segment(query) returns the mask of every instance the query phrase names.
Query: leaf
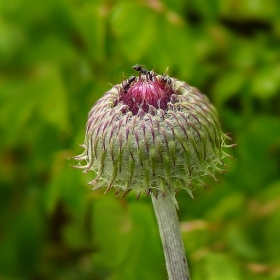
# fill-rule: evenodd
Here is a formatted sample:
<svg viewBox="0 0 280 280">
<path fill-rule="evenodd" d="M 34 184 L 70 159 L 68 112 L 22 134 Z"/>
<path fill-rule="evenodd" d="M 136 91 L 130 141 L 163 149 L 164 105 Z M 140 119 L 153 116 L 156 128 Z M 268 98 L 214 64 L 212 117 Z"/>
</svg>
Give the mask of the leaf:
<svg viewBox="0 0 280 280">
<path fill-rule="evenodd" d="M 205 258 L 205 269 L 206 275 L 205 279 L 210 280 L 240 280 L 240 270 L 233 259 L 229 256 L 227 254 L 219 253 L 209 253 Z"/>
<path fill-rule="evenodd" d="M 96 2 L 86 2 L 82 7 L 82 8 L 77 10 L 75 14 L 75 23 L 78 29 L 79 34 L 75 34 L 81 36 L 80 40 L 82 40 L 81 44 L 85 43 L 87 52 L 91 55 L 91 57 L 94 61 L 101 62 L 105 59 L 105 35 L 106 30 L 105 17 L 102 8 L 98 6 Z M 77 37 L 77 42 L 79 39 Z"/>
<path fill-rule="evenodd" d="M 242 194 L 238 193 L 233 193 L 227 197 L 223 197 L 223 199 L 219 201 L 217 201 L 215 207 L 212 207 L 207 213 L 207 220 L 217 221 L 221 221 L 226 220 L 237 218 L 244 209 L 245 205 L 245 198 Z"/>
<path fill-rule="evenodd" d="M 264 233 L 263 235 L 265 246 L 264 246 L 266 253 L 265 257 L 269 259 L 269 261 L 278 262 L 280 261 L 280 257 L 279 252 L 280 248 L 280 244 L 277 240 L 280 226 L 280 221 L 279 217 L 280 213 L 280 209 L 278 207 L 277 211 L 276 211 L 269 216 L 266 223 L 265 224 L 264 229 L 263 227 Z"/>
<path fill-rule="evenodd" d="M 156 18 L 154 13 L 146 7 L 142 5 L 137 5 L 133 3 L 120 3 L 113 9 L 110 23 L 113 34 L 119 39 L 114 43 L 116 43 L 120 52 L 132 61 L 136 62 L 142 58 L 148 53 L 151 46 L 154 42 L 156 35 L 156 24 L 155 20 Z"/>
<path fill-rule="evenodd" d="M 24 135 L 27 131 L 27 125 L 33 115 L 34 111 L 36 107 L 37 103 L 36 97 L 34 97 L 34 93 L 31 89 L 32 87 L 29 81 L 25 81 L 22 79 L 7 80 L 9 79 L 3 81 L 0 87 L 0 104 L 1 108 L 0 113 L 0 126 L 7 132 L 3 135 L 2 140 L 6 140 L 7 144 L 8 142 L 10 146 L 17 144 L 22 139 L 17 136 L 21 134 L 24 139 Z"/>
<path fill-rule="evenodd" d="M 234 70 L 236 71 L 232 71 L 224 73 L 220 76 L 214 85 L 213 91 L 214 93 L 214 98 L 217 104 L 217 105 L 221 105 L 232 97 L 241 93 L 242 88 L 246 81 L 246 76 L 243 72 Z"/>
<path fill-rule="evenodd" d="M 280 68 L 278 65 L 274 68 L 273 66 L 262 69 L 261 68 L 253 78 L 251 82 L 251 88 L 253 95 L 254 95 L 262 99 L 268 99 L 274 96 L 279 93 L 280 87 Z"/>
<path fill-rule="evenodd" d="M 234 252 L 240 256 L 240 257 L 245 258 L 248 260 L 255 260 L 257 261 L 261 255 L 261 252 L 258 246 L 251 241 L 249 234 L 247 237 L 245 234 L 244 229 L 240 228 L 239 229 L 237 225 L 231 224 L 226 230 L 226 238 L 228 246 L 231 248 L 231 252 Z"/>
<path fill-rule="evenodd" d="M 85 212 L 87 198 L 90 193 L 90 189 L 85 186 L 79 183 L 80 174 L 73 168 L 68 164 L 65 153 L 60 153 L 56 155 L 56 156 L 52 166 L 53 170 L 50 175 L 51 179 L 49 184 L 44 193 L 45 210 L 49 214 L 53 213 L 54 210 L 58 201 L 61 200 L 66 204 L 69 210 L 73 212 L 72 215 L 81 218 Z"/>
<path fill-rule="evenodd" d="M 116 268 L 123 260 L 127 252 L 127 250 L 130 244 L 131 237 L 131 222 L 124 208 L 119 200 L 109 194 L 105 195 L 107 196 L 102 196 L 102 198 L 94 203 L 93 216 L 93 222 L 92 226 L 94 231 L 95 241 L 99 250 L 98 254 L 95 255 L 93 261 L 98 263 L 101 262 L 106 264 L 107 268 Z M 133 255 L 133 251 L 129 253 Z"/>
<path fill-rule="evenodd" d="M 39 73 L 38 86 L 42 89 L 36 93 L 39 95 L 40 100 L 39 107 L 39 112 L 44 120 L 56 126 L 59 130 L 67 131 L 69 128 L 68 107 L 65 88 L 62 79 L 60 72 L 57 66 L 53 65 L 45 65 L 39 69 Z"/>
</svg>

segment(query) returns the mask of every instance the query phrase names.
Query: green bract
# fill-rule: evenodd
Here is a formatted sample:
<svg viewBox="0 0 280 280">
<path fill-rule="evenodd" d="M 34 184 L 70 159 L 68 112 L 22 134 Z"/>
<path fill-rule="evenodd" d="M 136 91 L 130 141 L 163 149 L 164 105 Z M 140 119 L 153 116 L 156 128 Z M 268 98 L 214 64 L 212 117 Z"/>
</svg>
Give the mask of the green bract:
<svg viewBox="0 0 280 280">
<path fill-rule="evenodd" d="M 208 175 L 214 178 L 215 171 L 224 172 L 218 165 L 223 165 L 222 158 L 228 155 L 223 152 L 222 148 L 226 146 L 224 140 L 228 137 L 222 132 L 215 109 L 206 96 L 186 83 L 166 76 L 157 75 L 151 71 L 149 75 L 140 73 L 138 78 L 134 76 L 121 84 L 117 85 L 107 92 L 98 100 L 89 113 L 84 144 L 84 152 L 75 158 L 79 161 L 78 168 L 83 168 L 85 173 L 92 169 L 97 174 L 95 179 L 91 182 L 94 190 L 106 186 L 106 192 L 113 186 L 117 193 L 123 192 L 124 196 L 131 190 L 135 190 L 138 196 L 143 192 L 156 195 L 172 195 L 175 201 L 175 193 L 181 189 L 185 189 L 192 197 L 191 186 L 198 183 L 203 184 L 201 176 Z M 163 91 L 153 99 L 156 90 Z M 135 111 L 135 101 L 139 106 L 139 110 Z M 144 90 L 144 97 L 140 103 L 141 95 Z M 80 162 L 86 162 L 82 166 Z M 164 95 L 164 91 L 169 93 Z"/>
</svg>

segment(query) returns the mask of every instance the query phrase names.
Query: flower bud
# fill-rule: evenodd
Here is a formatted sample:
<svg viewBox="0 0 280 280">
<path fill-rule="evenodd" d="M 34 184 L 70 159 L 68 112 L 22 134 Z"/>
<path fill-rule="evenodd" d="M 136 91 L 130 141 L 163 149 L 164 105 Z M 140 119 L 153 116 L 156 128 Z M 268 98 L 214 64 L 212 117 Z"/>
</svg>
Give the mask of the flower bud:
<svg viewBox="0 0 280 280">
<path fill-rule="evenodd" d="M 215 109 L 206 96 L 197 89 L 184 82 L 165 75 L 159 75 L 152 71 L 148 71 L 137 64 L 134 69 L 139 72 L 137 76 L 133 76 L 112 88 L 99 99 L 89 112 L 84 143 L 84 152 L 75 158 L 79 163 L 77 167 L 84 169 L 85 173 L 92 169 L 96 173 L 96 177 L 91 183 L 94 189 L 106 187 L 105 194 L 110 188 L 115 187 L 117 194 L 122 192 L 124 197 L 130 190 L 135 190 L 138 196 L 142 193 L 157 195 L 171 195 L 175 199 L 175 194 L 179 189 L 184 189 L 192 196 L 191 189 L 193 185 L 204 184 L 201 177 L 207 175 L 215 179 L 214 172 L 224 172 L 218 165 L 223 165 L 222 158 L 228 155 L 222 150 L 226 145 L 224 140 L 228 137 L 222 132 Z M 86 162 L 82 166 L 81 162 Z"/>
</svg>

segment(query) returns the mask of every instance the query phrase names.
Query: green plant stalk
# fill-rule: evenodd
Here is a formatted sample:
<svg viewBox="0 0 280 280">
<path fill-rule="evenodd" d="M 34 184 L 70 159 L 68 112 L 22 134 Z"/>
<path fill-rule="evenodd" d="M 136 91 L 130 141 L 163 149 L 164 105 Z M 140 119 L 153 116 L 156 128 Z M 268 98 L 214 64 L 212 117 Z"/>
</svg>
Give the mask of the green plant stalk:
<svg viewBox="0 0 280 280">
<path fill-rule="evenodd" d="M 169 280 L 190 280 L 190 275 L 188 267 L 187 259 L 185 253 L 184 247 L 180 231 L 178 218 L 175 206 L 171 196 L 164 197 L 159 195 L 157 198 L 152 195 L 152 200 L 155 213 L 157 219 L 158 225 L 163 247 Z"/>
</svg>

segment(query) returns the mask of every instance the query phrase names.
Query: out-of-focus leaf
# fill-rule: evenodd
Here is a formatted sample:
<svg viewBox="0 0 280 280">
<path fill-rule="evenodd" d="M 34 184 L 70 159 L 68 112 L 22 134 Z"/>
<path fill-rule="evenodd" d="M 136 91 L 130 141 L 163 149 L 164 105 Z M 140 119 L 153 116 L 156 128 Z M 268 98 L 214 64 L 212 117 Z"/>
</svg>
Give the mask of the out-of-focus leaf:
<svg viewBox="0 0 280 280">
<path fill-rule="evenodd" d="M 233 41 L 232 51 L 230 53 L 229 51 L 229 56 L 228 58 L 232 65 L 239 69 L 241 70 L 239 71 L 246 71 L 250 70 L 254 68 L 257 62 L 259 54 L 258 51 L 259 51 L 256 46 L 257 42 L 248 41 L 248 40 L 241 38 L 240 37 L 240 41 L 236 42 Z"/>
<path fill-rule="evenodd" d="M 150 52 L 147 53 L 147 55 L 152 62 L 154 54 L 161 58 L 158 61 L 156 69 L 160 69 L 165 70 L 167 66 L 175 72 L 178 71 L 185 77 L 189 79 L 194 74 L 195 62 L 195 58 L 193 54 L 194 50 L 194 44 L 191 37 L 189 32 L 188 27 L 184 22 L 175 22 L 177 23 L 169 22 L 164 16 L 159 16 L 157 20 L 157 31 L 155 37 L 156 43 L 151 46 Z"/>
<path fill-rule="evenodd" d="M 38 93 L 40 97 L 39 111 L 44 120 L 56 126 L 62 130 L 66 130 L 69 128 L 68 109 L 68 104 L 64 85 L 62 81 L 60 73 L 57 67 L 50 66 L 46 66 L 38 70 L 41 76 L 40 83 L 43 87 L 43 91 Z"/>
<path fill-rule="evenodd" d="M 252 93 L 256 96 L 262 99 L 267 99 L 272 97 L 279 93 L 280 89 L 280 68 L 278 65 L 275 67 L 268 67 L 260 70 L 253 78 L 251 84 L 252 89 Z"/>
<path fill-rule="evenodd" d="M 257 195 L 258 198 L 264 203 L 272 202 L 272 205 L 275 200 L 280 199 L 279 188 L 280 190 L 280 181 L 275 181 L 270 185 L 265 188 L 259 193 Z M 273 206 L 272 209 L 270 210 L 273 210 Z M 280 208 L 280 205 L 279 206 Z"/>
<path fill-rule="evenodd" d="M 195 10 L 199 11 L 200 16 L 202 16 L 209 21 L 213 20 L 217 17 L 219 9 L 219 5 L 220 5 L 219 1 L 206 1 L 200 0 L 192 3 L 190 4 L 194 6 Z"/>
<path fill-rule="evenodd" d="M 238 148 L 239 160 L 242 165 L 239 165 L 239 171 L 237 175 L 242 179 L 237 187 L 242 188 L 244 192 L 245 190 L 250 190 L 252 191 L 264 186 L 265 182 L 268 182 L 276 178 L 276 174 L 279 169 L 277 164 L 278 160 L 278 154 L 272 151 L 276 151 L 279 149 L 280 137 L 280 121 L 276 118 L 261 118 L 255 117 L 254 121 L 251 123 L 249 128 L 245 128 L 246 132 L 244 131 L 237 140 L 239 145 Z"/>
<path fill-rule="evenodd" d="M 39 209 L 38 208 L 38 191 L 32 186 L 28 191 L 26 199 L 26 203 L 22 209 L 14 214 L 10 220 L 8 218 L 6 227 L 2 229 L 1 234 L 2 244 L 0 252 L 0 269 L 1 275 L 9 275 L 14 276 L 19 275 L 29 275 L 36 267 L 39 261 L 39 255 L 42 248 L 44 239 L 42 234 L 44 227 L 42 217 Z M 18 210 L 20 206 L 18 204 L 14 210 Z M 37 212 L 33 210 L 37 208 Z"/>
<path fill-rule="evenodd" d="M 165 12 L 171 15 L 177 14 L 182 15 L 183 15 L 185 10 L 188 3 L 180 0 L 163 0 L 162 3 L 164 4 L 162 8 Z M 152 7 L 154 6 L 152 5 L 151 5 Z"/>
<path fill-rule="evenodd" d="M 66 131 L 69 127 L 69 123 L 67 101 L 66 94 L 60 73 L 56 67 L 45 67 L 38 69 L 38 73 L 34 73 L 35 77 L 27 80 L 5 81 L 0 88 L 0 93 L 2 92 L 0 99 L 0 103 L 2 100 L 2 107 L 0 113 L 0 125 L 6 129 L 8 133 L 5 137 L 10 144 L 14 143 L 20 140 L 16 135 L 20 134 L 24 136 L 28 131 L 28 123 L 34 115 L 34 112 L 37 110 L 44 120 L 62 130 Z"/>
<path fill-rule="evenodd" d="M 129 211 L 132 223 L 131 234 L 129 245 L 127 249 L 125 258 L 123 261 L 122 266 L 119 272 L 114 273 L 114 277 L 111 279 L 132 279 L 163 278 L 165 274 L 163 254 L 158 232 L 157 225 L 155 222 L 154 215 L 152 208 L 137 202 L 131 202 Z M 157 262 L 153 262 L 156 258 Z M 139 256 L 145 256 L 143 258 Z"/>
<path fill-rule="evenodd" d="M 224 198 L 220 201 L 216 203 L 215 207 L 211 209 L 210 210 L 207 214 L 208 219 L 206 220 L 210 220 L 219 221 L 233 219 L 237 216 L 240 215 L 240 211 L 244 211 L 244 207 L 245 199 L 243 195 L 239 193 L 235 193 L 237 194 L 232 194 L 226 198 Z M 235 206 L 238 205 L 238 208 Z"/>
<path fill-rule="evenodd" d="M 6 132 L 3 138 L 11 145 L 19 142 L 20 140 L 18 137 L 19 134 L 24 135 L 27 124 L 31 117 L 37 104 L 36 103 L 36 98 L 29 82 L 24 81 L 21 79 L 12 81 L 3 79 L 2 83 L 0 86 L 0 100 L 1 104 L 0 117 L 0 126 L 4 128 Z"/>
<path fill-rule="evenodd" d="M 240 257 L 245 258 L 252 261 L 253 260 L 259 260 L 257 259 L 261 256 L 261 252 L 258 249 L 258 247 L 253 245 L 253 242 L 250 242 L 250 239 L 245 234 L 242 230 L 241 228 L 237 228 L 236 226 L 232 225 L 233 226 L 229 226 L 226 230 L 226 237 L 228 246 L 231 248 L 231 251 L 237 253 Z"/>
<path fill-rule="evenodd" d="M 62 199 L 71 210 L 77 217 L 81 218 L 85 212 L 87 199 L 86 198 L 86 187 L 81 188 L 78 177 L 76 172 L 74 172 L 71 166 L 66 163 L 65 159 L 65 155 L 57 155 L 57 157 L 53 167 L 54 171 L 52 175 L 52 180 L 45 192 L 45 203 L 46 209 L 49 214 L 53 212 L 58 200 Z M 90 191 L 90 189 L 87 190 Z"/>
<path fill-rule="evenodd" d="M 119 39 L 115 42 L 118 46 L 120 52 L 132 61 L 136 62 L 145 56 L 149 51 L 151 45 L 155 43 L 156 32 L 157 24 L 155 20 L 156 18 L 154 13 L 149 9 L 143 5 L 138 5 L 134 3 L 118 3 L 112 12 L 111 21 L 110 21 L 113 34 Z"/>
<path fill-rule="evenodd" d="M 42 67 L 51 67 L 50 64 L 53 63 L 57 65 L 61 62 L 61 64 L 66 63 L 75 59 L 75 50 L 73 46 L 69 46 L 66 41 L 62 38 L 58 38 L 54 36 L 50 36 L 38 42 L 33 45 L 26 51 L 25 56 L 22 60 L 24 60 L 26 65 L 31 65 L 33 66 L 39 64 L 46 65 Z"/>
<path fill-rule="evenodd" d="M 233 96 L 236 95 L 240 94 L 242 87 L 246 81 L 246 75 L 243 73 L 239 71 L 230 71 L 232 72 L 225 73 L 220 77 L 219 77 L 214 86 L 213 90 L 214 94 L 214 98 L 217 104 L 221 104 L 225 102 Z"/>
<path fill-rule="evenodd" d="M 205 279 L 212 280 L 225 280 L 223 279 L 232 280 L 240 280 L 240 270 L 238 266 L 233 259 L 229 256 L 225 254 L 221 253 L 209 253 L 205 258 Z"/>
<path fill-rule="evenodd" d="M 124 258 L 130 245 L 131 235 L 131 222 L 129 218 L 126 213 L 124 206 L 120 202 L 120 201 L 109 195 L 106 195 L 99 200 L 94 203 L 93 218 L 93 235 L 95 236 L 96 246 L 100 249 L 96 256 L 94 256 L 94 262 L 98 262 L 102 261 L 102 263 L 106 264 L 107 268 L 113 269 L 120 265 Z"/>
<path fill-rule="evenodd" d="M 277 16 L 277 11 L 276 13 L 275 6 L 276 2 L 274 1 L 262 2 L 264 1 L 258 0 L 254 1 L 250 0 L 240 1 L 226 0 L 220 2 L 222 13 L 228 17 L 236 19 L 256 19 L 254 18 L 260 19 L 258 18 L 265 19 L 269 19 Z"/>
<path fill-rule="evenodd" d="M 88 2 L 83 5 L 83 8 L 78 10 L 76 17 L 77 17 L 76 24 L 81 34 L 82 38 L 76 38 L 77 44 L 81 44 L 85 43 L 87 50 L 91 55 L 94 61 L 100 62 L 104 60 L 105 52 L 105 15 L 106 11 L 103 9 L 107 9 L 105 7 L 102 9 L 102 7 L 98 6 L 96 2 Z M 83 38 L 84 42 L 78 42 Z M 79 46 L 82 48 L 85 46 Z"/>
<path fill-rule="evenodd" d="M 280 246 L 279 242 L 277 242 L 278 238 L 278 234 L 280 226 L 280 221 L 279 217 L 280 213 L 280 209 L 278 209 L 278 210 L 272 213 L 271 214 L 265 224 L 264 229 L 264 238 L 266 249 L 267 254 L 266 252 L 265 258 L 271 260 L 269 261 L 275 260 L 273 261 L 279 262 L 280 260 L 279 249 L 280 251 Z"/>
</svg>

